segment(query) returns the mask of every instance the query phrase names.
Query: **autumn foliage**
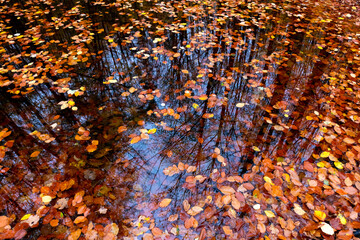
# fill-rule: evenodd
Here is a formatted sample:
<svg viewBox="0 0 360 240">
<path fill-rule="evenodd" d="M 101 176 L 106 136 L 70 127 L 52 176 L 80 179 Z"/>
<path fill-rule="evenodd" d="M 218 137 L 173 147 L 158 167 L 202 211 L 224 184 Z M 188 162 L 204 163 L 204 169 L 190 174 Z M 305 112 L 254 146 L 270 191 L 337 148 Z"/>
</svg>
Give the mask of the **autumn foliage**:
<svg viewBox="0 0 360 240">
<path fill-rule="evenodd" d="M 68 1 L 50 0 L 0 1 L 0 239 L 147 239 L 355 239 L 360 236 L 360 175 L 359 171 L 360 149 L 360 93 L 360 5 L 356 1 L 302 0 L 195 1 L 91 0 Z"/>
</svg>

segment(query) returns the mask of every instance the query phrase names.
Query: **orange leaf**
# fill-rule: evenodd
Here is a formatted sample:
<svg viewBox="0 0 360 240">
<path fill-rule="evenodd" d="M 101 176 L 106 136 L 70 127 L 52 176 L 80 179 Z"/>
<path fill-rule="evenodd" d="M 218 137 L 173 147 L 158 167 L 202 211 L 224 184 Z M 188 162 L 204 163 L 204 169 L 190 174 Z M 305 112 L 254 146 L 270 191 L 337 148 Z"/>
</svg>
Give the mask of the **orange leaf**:
<svg viewBox="0 0 360 240">
<path fill-rule="evenodd" d="M 81 233 L 81 229 L 77 229 L 77 230 L 71 233 L 68 239 L 71 240 L 76 240 L 80 237 Z"/>
<path fill-rule="evenodd" d="M 0 216 L 0 228 L 2 228 L 6 226 L 10 223 L 9 218 L 5 216 Z"/>
<path fill-rule="evenodd" d="M 94 152 L 97 148 L 97 146 L 95 145 L 88 145 L 90 146 L 86 146 L 88 147 L 86 148 L 88 152 Z"/>
<path fill-rule="evenodd" d="M 35 151 L 29 156 L 33 158 L 34 158 L 38 156 L 40 153 L 40 151 Z"/>
<path fill-rule="evenodd" d="M 53 227 L 54 227 L 58 226 L 59 222 L 59 220 L 58 219 L 54 219 L 50 221 L 50 225 Z"/>
<path fill-rule="evenodd" d="M 223 226 L 223 230 L 226 235 L 231 235 L 229 236 L 233 235 L 233 232 L 229 226 Z"/>
<path fill-rule="evenodd" d="M 186 220 L 184 226 L 185 224 L 185 228 L 192 228 L 190 227 L 196 228 L 198 226 L 198 222 L 197 221 L 194 217 L 190 217 L 190 218 Z"/>
<path fill-rule="evenodd" d="M 83 216 L 78 216 L 74 221 L 75 224 L 81 223 L 87 220 L 87 218 Z"/>
<path fill-rule="evenodd" d="M 204 113 L 202 117 L 205 118 L 209 119 L 207 118 L 211 118 L 215 115 L 211 113 L 205 113 L 205 115 Z"/>
<path fill-rule="evenodd" d="M 172 200 L 173 199 L 166 198 L 162 200 L 159 204 L 160 207 L 163 208 L 167 207 L 170 203 Z"/>
<path fill-rule="evenodd" d="M 160 236 L 162 233 L 161 229 L 156 227 L 152 229 L 151 228 L 151 233 L 156 237 Z"/>
<path fill-rule="evenodd" d="M 133 138 L 132 139 L 130 143 L 133 144 L 134 144 L 140 141 L 141 139 L 141 137 L 140 136 L 136 136 Z"/>
<path fill-rule="evenodd" d="M 123 132 L 127 130 L 127 127 L 125 126 L 121 126 L 117 129 L 118 133 L 119 133 Z"/>
<path fill-rule="evenodd" d="M 232 194 L 236 192 L 235 189 L 231 188 L 233 187 L 227 186 L 222 186 L 220 187 L 219 188 L 219 189 L 223 194 L 228 195 Z"/>
</svg>

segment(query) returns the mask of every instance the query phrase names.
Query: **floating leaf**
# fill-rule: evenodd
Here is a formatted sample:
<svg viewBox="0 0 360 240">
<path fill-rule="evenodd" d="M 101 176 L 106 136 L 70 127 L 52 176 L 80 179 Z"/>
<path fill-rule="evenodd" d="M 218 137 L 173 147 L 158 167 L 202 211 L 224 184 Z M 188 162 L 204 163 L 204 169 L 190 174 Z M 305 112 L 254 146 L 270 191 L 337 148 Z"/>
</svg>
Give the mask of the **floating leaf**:
<svg viewBox="0 0 360 240">
<path fill-rule="evenodd" d="M 236 107 L 241 108 L 245 106 L 245 103 L 238 103 L 237 102 Z"/>
<path fill-rule="evenodd" d="M 125 126 L 120 126 L 120 128 L 119 126 L 117 130 L 119 134 L 120 133 L 121 133 L 127 130 L 127 127 Z"/>
<path fill-rule="evenodd" d="M 42 202 L 46 204 L 50 203 L 52 199 L 51 196 L 43 196 L 42 198 Z"/>
<path fill-rule="evenodd" d="M 342 163 L 338 161 L 334 162 L 335 167 L 339 169 L 343 169 L 343 163 Z"/>
<path fill-rule="evenodd" d="M 268 210 L 263 211 L 265 212 L 266 216 L 270 218 L 274 218 L 275 216 L 275 215 L 272 211 Z"/>
<path fill-rule="evenodd" d="M 222 186 L 220 187 L 219 188 L 219 189 L 223 194 L 228 195 L 232 194 L 236 192 L 235 189 L 229 186 Z"/>
<path fill-rule="evenodd" d="M 80 237 L 81 233 L 81 229 L 77 229 L 76 231 L 72 232 L 71 233 L 68 239 L 69 240 L 76 240 Z"/>
<path fill-rule="evenodd" d="M 130 142 L 132 144 L 134 144 L 140 141 L 141 139 L 141 137 L 139 136 L 137 136 L 133 138 L 132 139 Z"/>
<path fill-rule="evenodd" d="M 210 118 L 211 118 L 215 115 L 211 113 L 205 113 L 205 115 L 204 113 L 202 117 L 207 119 Z"/>
<path fill-rule="evenodd" d="M 40 151 L 35 151 L 29 156 L 33 158 L 34 158 L 38 156 L 40 153 Z"/>
<path fill-rule="evenodd" d="M 317 210 L 314 211 L 314 216 L 320 220 L 320 221 L 324 221 L 326 217 L 326 214 L 324 212 Z"/>
<path fill-rule="evenodd" d="M 322 152 L 320 155 L 321 158 L 325 158 L 329 157 L 330 153 L 331 152 L 324 151 L 326 152 Z"/>
<path fill-rule="evenodd" d="M 229 226 L 223 226 L 223 230 L 226 235 L 231 235 L 229 236 L 233 235 L 233 232 Z"/>
<path fill-rule="evenodd" d="M 170 203 L 172 200 L 173 199 L 166 198 L 162 200 L 159 204 L 160 207 L 163 208 L 167 207 Z"/>
<path fill-rule="evenodd" d="M 156 133 L 157 129 L 155 128 L 148 130 L 148 134 L 152 134 Z"/>
<path fill-rule="evenodd" d="M 300 206 L 300 205 L 295 203 L 294 205 L 294 209 L 293 209 L 295 213 L 301 216 L 305 214 L 306 213 Z"/>
<path fill-rule="evenodd" d="M 334 235 L 334 229 L 327 223 L 323 222 L 321 226 L 321 229 L 325 234 L 330 235 Z"/>
<path fill-rule="evenodd" d="M 28 214 L 24 215 L 21 219 L 22 220 L 27 220 L 31 215 L 32 214 Z"/>
<path fill-rule="evenodd" d="M 96 151 L 97 147 L 97 145 L 88 145 L 86 148 L 88 152 L 91 152 L 89 153 Z"/>
<path fill-rule="evenodd" d="M 8 225 L 9 225 L 10 222 L 8 217 L 4 216 L 0 216 L 0 229 Z M 20 219 L 23 220 L 25 219 Z"/>
</svg>

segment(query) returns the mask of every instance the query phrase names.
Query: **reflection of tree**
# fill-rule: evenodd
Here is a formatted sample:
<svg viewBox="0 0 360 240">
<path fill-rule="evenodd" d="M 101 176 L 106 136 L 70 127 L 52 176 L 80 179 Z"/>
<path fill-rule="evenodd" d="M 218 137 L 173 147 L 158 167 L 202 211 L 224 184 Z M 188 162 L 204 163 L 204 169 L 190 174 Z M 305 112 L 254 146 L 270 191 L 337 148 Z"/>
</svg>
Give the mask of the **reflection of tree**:
<svg viewBox="0 0 360 240">
<path fill-rule="evenodd" d="M 310 156 L 316 144 L 311 140 L 317 133 L 316 128 L 311 128 L 312 121 L 304 121 L 305 116 L 320 107 L 315 96 L 319 96 L 320 78 L 327 69 L 327 63 L 319 61 L 314 63 L 307 53 L 312 54 L 317 39 L 321 38 L 319 29 L 314 28 L 313 38 L 297 32 L 288 23 L 296 20 L 272 10 L 263 11 L 272 16 L 261 26 L 250 23 L 251 19 L 260 19 L 258 13 L 239 12 L 244 17 L 234 16 L 230 19 L 224 17 L 227 13 L 223 3 L 214 4 L 214 11 L 188 14 L 192 8 L 182 9 L 173 2 L 161 7 L 149 2 L 143 3 L 132 2 L 134 9 L 128 9 L 124 3 L 124 15 L 118 16 L 116 9 L 105 6 L 95 6 L 86 1 L 81 1 L 83 7 L 77 8 L 84 16 L 83 24 L 89 24 L 89 29 L 78 28 L 67 31 L 60 27 L 44 38 L 45 42 L 41 44 L 31 43 L 25 50 L 23 42 L 3 46 L 7 54 L 14 56 L 26 51 L 12 67 L 23 72 L 31 62 L 48 66 L 36 72 L 49 79 L 45 83 L 34 85 L 31 93 L 11 100 L 11 96 L 7 91 L 24 88 L 19 81 L 1 88 L 0 112 L 4 119 L 3 125 L 13 132 L 14 145 L 2 164 L 10 168 L 1 181 L 1 195 L 6 196 L 4 205 L 6 211 L 29 211 L 32 207 L 32 187 L 41 187 L 47 178 L 60 171 L 62 180 L 77 178 L 79 190 L 84 183 L 88 195 L 105 196 L 110 219 L 117 222 L 142 212 L 136 208 L 139 203 L 154 201 L 141 210 L 149 214 L 159 200 L 168 194 L 174 201 L 174 207 L 161 217 L 154 216 L 158 225 L 170 215 L 180 211 L 182 202 L 187 198 L 194 204 L 209 196 L 216 196 L 218 191 L 213 180 L 208 179 L 193 186 L 185 182 L 186 177 L 194 175 L 211 176 L 223 172 L 230 175 L 243 175 L 265 157 L 274 161 L 279 157 L 291 158 L 294 162 Z M 164 177 L 163 169 L 180 163 L 196 166 L 195 173 L 180 172 L 173 176 Z M 65 50 L 87 52 L 89 60 L 72 64 L 60 54 Z M 25 24 L 28 20 L 11 15 L 12 34 L 27 32 Z M 129 144 L 129 134 L 137 135 L 152 128 L 157 128 L 156 133 L 134 145 Z M 80 127 L 89 130 L 91 139 L 87 141 L 74 140 Z M 78 111 L 68 108 L 61 110 L 58 103 L 74 98 Z M 31 134 L 35 130 L 56 139 L 48 144 Z M 218 218 L 214 226 L 218 227 L 229 218 L 222 210 L 213 214 Z M 49 52 L 46 60 L 31 56 L 31 51 L 39 51 L 42 47 Z M 174 20 L 170 13 L 160 12 L 165 9 L 176 10 L 188 17 Z M 85 150 L 91 140 L 99 140 L 96 152 L 90 153 Z M 226 166 L 221 164 L 213 155 L 216 147 L 226 160 Z M 42 149 L 39 158 L 29 160 L 29 156 L 35 149 Z M 2 80 L 14 78 L 15 74 L 11 71 L 2 75 Z M 76 96 L 70 92 L 86 87 L 83 95 Z M 156 14 L 142 14 L 140 4 L 149 12 L 160 11 Z M 76 41 L 88 32 L 92 33 L 88 40 Z M 127 126 L 127 131 L 120 133 L 116 132 L 119 126 Z M 248 205 L 236 214 L 246 216 Z M 73 2 L 66 2 L 65 7 L 71 9 L 75 6 Z M 86 174 L 93 171 L 97 176 L 92 180 Z M 70 24 L 71 12 L 62 21 Z M 37 21 L 31 21 L 31 26 L 42 25 Z M 29 198 L 19 204 L 21 195 Z M 314 54 L 326 58 L 323 51 Z M 54 73 L 59 68 L 64 69 L 63 73 Z M 16 188 L 24 182 L 25 188 Z M 49 44 L 52 40 L 62 44 Z M 44 16 L 45 23 L 52 22 Z M 138 125 L 142 119 L 146 125 Z M 51 62 L 52 58 L 62 64 Z M 54 11 L 54 17 L 61 17 Z M 203 118 L 211 113 L 213 117 Z M 238 107 L 237 103 L 245 104 Z"/>
</svg>

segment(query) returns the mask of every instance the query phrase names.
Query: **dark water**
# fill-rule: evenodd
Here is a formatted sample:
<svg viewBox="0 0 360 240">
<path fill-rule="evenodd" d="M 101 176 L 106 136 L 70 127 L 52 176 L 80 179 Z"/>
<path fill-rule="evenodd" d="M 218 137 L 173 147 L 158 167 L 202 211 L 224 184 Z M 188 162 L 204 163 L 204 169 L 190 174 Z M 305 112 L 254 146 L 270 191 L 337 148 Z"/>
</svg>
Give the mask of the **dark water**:
<svg viewBox="0 0 360 240">
<path fill-rule="evenodd" d="M 119 236 L 141 236 L 151 224 L 167 232 L 168 238 L 193 239 L 205 228 L 209 237 L 225 238 L 222 228 L 230 219 L 225 210 L 211 206 L 205 215 L 197 216 L 198 228 L 185 229 L 184 222 L 187 218 L 182 202 L 187 199 L 192 206 L 199 205 L 219 193 L 215 179 L 225 175 L 247 177 L 258 170 L 259 162 L 269 158 L 275 164 L 295 167 L 320 152 L 318 116 L 325 113 L 326 102 L 321 100 L 329 94 L 322 87 L 329 82 L 330 72 L 340 70 L 342 61 L 332 57 L 333 49 L 324 48 L 333 33 L 322 30 L 333 23 L 314 22 L 324 10 L 311 4 L 305 9 L 298 8 L 296 4 L 272 2 L 249 4 L 230 1 L 180 2 L 133 1 L 101 2 L 81 1 L 15 2 L 2 3 L 2 28 L 12 26 L 1 40 L 4 52 L 1 62 L 4 70 L 9 64 L 20 71 L 2 71 L 2 82 L 14 81 L 1 87 L 0 103 L 1 129 L 7 128 L 12 133 L 1 142 L 9 147 L 1 163 L 0 204 L 3 215 L 15 214 L 18 222 L 23 215 L 35 212 L 41 205 L 40 193 L 49 191 L 41 188 L 57 182 L 74 181 L 73 188 L 52 194 L 54 198 L 73 198 L 76 192 L 84 190 L 91 212 L 87 219 L 94 221 L 103 218 L 104 223 L 115 222 L 120 226 Z M 26 238 L 55 238 L 72 230 L 42 224 L 29 230 Z M 261 234 L 249 232 L 250 222 L 238 222 L 238 238 L 260 238 Z M 237 213 L 239 218 L 251 220 L 252 216 L 246 208 Z M 159 208 L 158 204 L 164 198 L 172 199 L 169 208 Z M 90 153 L 87 149 L 93 139 L 99 141 L 96 150 Z M 71 206 L 62 211 L 65 216 L 71 215 L 75 208 Z M 76 140 L 85 130 L 89 140 Z M 131 139 L 141 135 L 143 139 L 131 145 Z M 177 213 L 179 218 L 171 222 L 166 219 Z M 198 181 L 185 181 L 190 176 L 197 176 Z M 104 215 L 99 212 L 101 205 L 108 210 Z M 257 186 L 257 179 L 252 176 L 249 182 Z M 13 34 L 14 44 L 9 43 L 8 34 Z M 34 151 L 41 151 L 37 157 L 29 157 Z M 89 198 L 98 199 L 101 203 L 95 203 Z M 299 176 L 306 176 L 305 172 L 298 171 Z M 122 125 L 125 132 L 117 132 Z M 16 34 L 25 37 L 16 39 Z"/>
</svg>

